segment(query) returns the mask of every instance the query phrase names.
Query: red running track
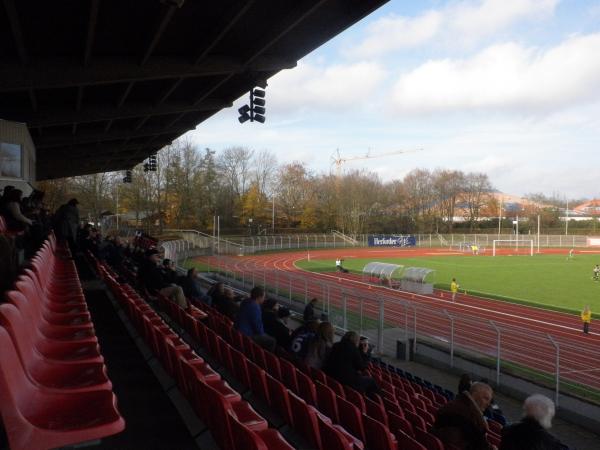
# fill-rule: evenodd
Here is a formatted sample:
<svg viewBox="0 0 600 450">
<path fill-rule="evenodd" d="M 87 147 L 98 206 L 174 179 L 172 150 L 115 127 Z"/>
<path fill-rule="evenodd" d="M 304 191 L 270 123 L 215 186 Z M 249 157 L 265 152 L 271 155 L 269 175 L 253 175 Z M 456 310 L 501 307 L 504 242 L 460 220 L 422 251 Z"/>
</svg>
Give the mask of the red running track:
<svg viewBox="0 0 600 450">
<path fill-rule="evenodd" d="M 377 295 L 385 296 L 385 321 L 399 328 L 412 328 L 413 316 L 407 314 L 406 302 L 411 302 L 418 309 L 418 335 L 445 341 L 450 340 L 450 322 L 444 310 L 454 318 L 454 346 L 496 358 L 497 332 L 488 322 L 493 321 L 501 330 L 501 359 L 536 369 L 551 374 L 555 373 L 556 350 L 548 335 L 560 345 L 560 378 L 600 389 L 600 334 L 583 335 L 580 321 L 578 316 L 467 295 L 458 294 L 456 303 L 451 302 L 448 293 L 436 291 L 432 296 L 415 295 L 364 283 L 356 275 L 324 274 L 303 271 L 295 266 L 296 261 L 307 258 L 307 251 L 289 253 L 257 255 L 246 257 L 222 257 L 202 258 L 205 262 L 238 272 L 254 273 L 270 285 L 279 284 L 290 285 L 293 291 L 311 296 L 324 297 L 323 283 L 340 288 L 329 290 L 331 304 L 340 307 L 342 303 L 342 294 L 346 296 L 347 307 L 356 311 L 360 306 L 364 316 L 376 319 L 378 315 Z M 341 249 L 310 251 L 311 259 L 328 259 L 358 257 L 367 258 L 376 256 L 397 257 L 454 254 L 446 250 L 426 249 L 414 249 L 400 250 Z M 565 252 L 565 250 L 551 250 L 550 252 Z M 358 298 L 363 303 L 361 308 Z"/>
</svg>

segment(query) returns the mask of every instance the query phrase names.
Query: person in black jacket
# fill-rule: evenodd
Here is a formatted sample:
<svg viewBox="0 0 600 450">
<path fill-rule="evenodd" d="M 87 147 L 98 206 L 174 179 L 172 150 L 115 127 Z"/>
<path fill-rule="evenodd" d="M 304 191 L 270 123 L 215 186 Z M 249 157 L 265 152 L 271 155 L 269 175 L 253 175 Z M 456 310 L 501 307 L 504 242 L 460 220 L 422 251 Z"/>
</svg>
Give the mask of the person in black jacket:
<svg viewBox="0 0 600 450">
<path fill-rule="evenodd" d="M 170 284 L 164 277 L 162 272 L 158 266 L 160 259 L 160 255 L 157 249 L 151 249 L 146 252 L 146 258 L 142 263 L 138 273 L 141 281 L 150 293 L 157 292 L 167 297 L 176 303 L 182 308 L 187 309 L 189 306 L 185 297 L 183 290 L 180 286 Z"/>
<path fill-rule="evenodd" d="M 303 312 L 303 318 L 304 322 L 309 322 L 317 319 L 316 315 L 315 314 L 315 308 L 318 302 L 317 298 L 312 298 L 308 304 L 306 306 Z"/>
<path fill-rule="evenodd" d="M 500 450 L 558 450 L 568 448 L 547 431 L 551 427 L 551 423 L 555 413 L 555 407 L 553 402 L 548 398 L 538 393 L 527 398 L 524 403 L 524 416 L 521 421 L 503 428 Z"/>
<path fill-rule="evenodd" d="M 279 306 L 276 300 L 272 299 L 266 299 L 263 305 L 262 318 L 265 333 L 276 339 L 277 345 L 286 349 L 289 347 L 290 341 L 290 329 L 280 321 L 278 312 Z"/>
<path fill-rule="evenodd" d="M 360 372 L 367 368 L 368 358 L 361 353 L 368 351 L 368 346 L 362 346 L 359 350 L 359 335 L 355 332 L 349 331 L 342 337 L 341 341 L 333 345 L 332 349 L 323 366 L 324 372 L 341 383 L 349 386 L 360 392 L 370 395 L 379 392 L 379 388 L 373 378 L 364 375 Z"/>
<path fill-rule="evenodd" d="M 452 400 L 444 405 L 437 411 L 435 421 L 431 432 L 441 440 L 447 448 L 452 446 L 462 450 L 491 450 L 495 448 L 487 442 L 486 434 L 489 430 L 483 412 L 489 405 L 493 396 L 493 389 L 488 385 L 481 382 L 474 382 L 468 391 L 463 391 Z"/>
</svg>

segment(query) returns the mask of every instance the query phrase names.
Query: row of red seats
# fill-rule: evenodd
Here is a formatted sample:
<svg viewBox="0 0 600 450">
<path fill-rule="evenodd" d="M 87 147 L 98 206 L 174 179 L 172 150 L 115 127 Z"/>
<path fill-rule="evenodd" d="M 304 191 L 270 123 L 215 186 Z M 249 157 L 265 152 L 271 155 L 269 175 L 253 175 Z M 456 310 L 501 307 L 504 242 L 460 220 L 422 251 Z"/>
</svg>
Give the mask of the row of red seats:
<svg viewBox="0 0 600 450">
<path fill-rule="evenodd" d="M 0 305 L 0 396 L 0 410 L 11 450 L 41 450 L 65 446 L 98 439 L 121 432 L 125 427 L 125 422 L 117 410 L 116 401 L 87 307 L 75 266 L 67 249 L 57 245 L 52 234 L 32 260 L 30 269 L 25 269 L 15 284 L 15 289 L 6 293 L 7 303 Z"/>
<path fill-rule="evenodd" d="M 114 273 L 104 266 L 98 265 L 99 270 L 106 282 L 154 353 L 158 357 L 168 374 L 175 379 L 181 391 L 189 400 L 198 416 L 207 424 L 220 448 L 231 450 L 252 449 L 260 450 L 273 449 L 287 450 L 292 448 L 277 430 L 269 428 L 267 421 L 262 417 L 205 361 L 167 325 L 157 313 L 128 285 L 118 283 Z M 188 311 L 186 315 L 185 323 L 194 327 L 205 315 Z M 170 304 L 168 300 L 162 299 Z"/>
<path fill-rule="evenodd" d="M 222 348 L 218 355 L 211 353 L 224 367 L 248 388 L 253 384 L 255 392 L 258 385 L 253 383 L 256 379 L 261 386 L 258 396 L 263 398 L 270 407 L 286 419 L 287 424 L 293 425 L 299 421 L 292 421 L 291 409 L 299 414 L 316 419 L 314 424 L 320 427 L 319 431 L 311 438 L 310 434 L 300 432 L 313 444 L 315 439 L 319 440 L 319 449 L 322 435 L 327 444 L 326 448 L 363 448 L 362 442 L 357 440 L 338 425 L 332 425 L 331 420 L 318 412 L 315 408 L 307 404 L 300 398 L 289 392 L 283 384 L 269 375 L 261 368 L 248 359 L 240 352 L 233 356 L 234 349 L 212 330 L 201 322 L 196 315 L 190 314 L 189 310 L 185 311 L 175 304 L 160 295 L 157 299 L 160 306 L 186 329 L 207 349 Z M 209 422 L 214 419 L 215 409 L 209 407 L 209 414 L 203 411 L 201 405 L 207 404 L 207 396 L 202 384 L 194 384 L 196 377 L 185 361 L 186 357 L 179 357 L 187 374 L 181 382 L 184 386 L 184 390 L 191 393 L 199 415 Z M 207 321 L 213 329 L 218 323 L 225 322 L 228 328 L 232 329 L 232 323 L 229 319 L 207 306 L 211 311 Z M 225 441 L 229 430 L 223 428 L 222 424 L 226 422 L 223 416 L 216 423 L 217 440 L 221 442 Z M 284 398 L 297 403 L 295 408 L 282 410 L 279 398 Z M 252 342 L 238 333 L 239 339 L 245 339 L 247 346 L 251 346 L 254 354 L 258 354 L 263 350 Z M 194 380 L 187 388 L 185 380 Z M 213 345 L 208 345 L 207 338 L 211 341 Z M 272 443 L 268 448 L 275 448 Z M 292 364 L 288 366 L 295 370 Z"/>
<path fill-rule="evenodd" d="M 195 330 L 188 330 L 215 359 L 226 367 L 240 381 L 274 410 L 316 448 L 363 448 L 363 441 L 369 449 L 397 449 L 396 439 L 387 426 L 387 419 L 381 420 L 385 411 L 383 404 L 379 404 L 351 389 L 343 386 L 320 371 L 313 370 L 311 374 L 306 373 L 287 360 L 264 350 L 249 339 L 233 329 L 231 321 L 209 306 L 201 305 L 209 314 L 208 327 L 198 322 Z M 401 435 L 402 447 L 421 449 L 411 436 Z M 363 404 L 363 409 L 354 407 L 356 403 Z M 403 426 L 406 422 L 402 415 L 399 419 Z M 400 430 L 400 426 L 393 422 L 392 426 Z"/>
</svg>

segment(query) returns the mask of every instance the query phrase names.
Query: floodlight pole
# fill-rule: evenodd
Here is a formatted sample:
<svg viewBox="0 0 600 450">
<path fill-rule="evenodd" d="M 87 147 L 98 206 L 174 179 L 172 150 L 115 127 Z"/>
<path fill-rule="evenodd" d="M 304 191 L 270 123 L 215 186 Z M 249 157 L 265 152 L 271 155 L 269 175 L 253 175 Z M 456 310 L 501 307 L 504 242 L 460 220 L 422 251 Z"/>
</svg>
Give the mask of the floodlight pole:
<svg viewBox="0 0 600 450">
<path fill-rule="evenodd" d="M 503 199 L 504 198 L 500 197 L 499 211 L 499 215 L 498 234 L 498 239 L 500 239 L 501 230 L 502 212 L 502 207 Z"/>
<path fill-rule="evenodd" d="M 565 230 L 565 235 L 568 235 L 568 231 L 569 215 L 569 201 L 567 197 L 566 204 L 566 211 Z"/>
<path fill-rule="evenodd" d="M 538 213 L 537 220 L 537 252 L 539 255 L 540 251 L 540 216 Z"/>
<path fill-rule="evenodd" d="M 517 225 L 516 223 L 517 233 L 516 231 L 517 242 L 515 247 L 518 249 L 519 247 L 519 217 L 517 214 Z"/>
<path fill-rule="evenodd" d="M 275 232 L 275 195 L 273 195 L 272 202 L 272 229 L 273 235 Z"/>
</svg>

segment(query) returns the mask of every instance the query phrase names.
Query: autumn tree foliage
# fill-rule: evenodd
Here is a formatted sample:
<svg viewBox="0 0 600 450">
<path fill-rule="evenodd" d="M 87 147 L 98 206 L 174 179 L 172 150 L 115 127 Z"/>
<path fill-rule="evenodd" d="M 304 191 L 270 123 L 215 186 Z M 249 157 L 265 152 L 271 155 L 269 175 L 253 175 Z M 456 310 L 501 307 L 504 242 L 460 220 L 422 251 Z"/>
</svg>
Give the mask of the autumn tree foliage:
<svg viewBox="0 0 600 450">
<path fill-rule="evenodd" d="M 133 168 L 133 183 L 122 184 L 123 173 L 104 173 L 40 183 L 50 208 L 55 209 L 71 197 L 79 197 L 82 217 L 95 222 L 102 214 L 116 214 L 134 225 L 151 225 L 163 230 L 188 228 L 211 232 L 214 217 L 219 216 L 222 231 L 242 234 L 270 231 L 273 227 L 279 232 L 328 232 L 335 229 L 348 234 L 381 233 L 453 232 L 458 227 L 474 231 L 497 219 L 500 206 L 493 194 L 494 189 L 486 174 L 446 169 L 431 170 L 417 167 L 400 178 L 385 183 L 373 172 L 358 170 L 342 173 L 315 173 L 303 162 L 278 164 L 276 154 L 267 150 L 256 150 L 240 146 L 230 147 L 218 152 L 208 148 L 199 148 L 186 140 L 180 140 L 158 152 L 158 168 L 156 172 L 144 172 L 142 164 Z M 538 218 L 550 226 L 558 221 L 557 207 L 549 201 L 542 207 L 539 202 L 524 206 L 522 217 Z"/>
</svg>

